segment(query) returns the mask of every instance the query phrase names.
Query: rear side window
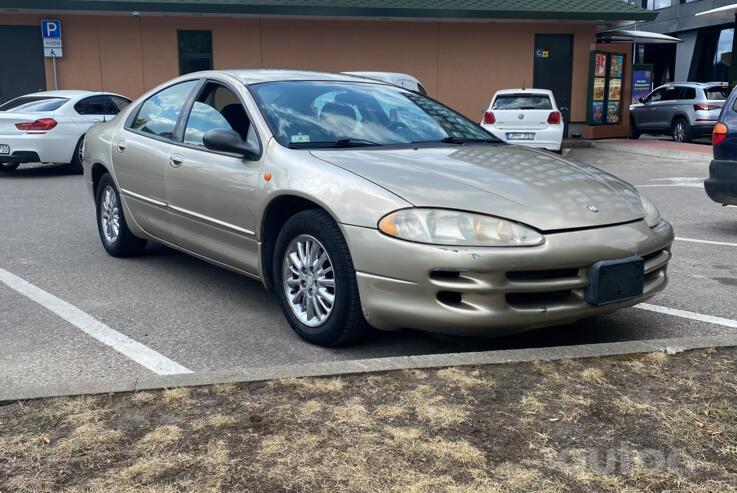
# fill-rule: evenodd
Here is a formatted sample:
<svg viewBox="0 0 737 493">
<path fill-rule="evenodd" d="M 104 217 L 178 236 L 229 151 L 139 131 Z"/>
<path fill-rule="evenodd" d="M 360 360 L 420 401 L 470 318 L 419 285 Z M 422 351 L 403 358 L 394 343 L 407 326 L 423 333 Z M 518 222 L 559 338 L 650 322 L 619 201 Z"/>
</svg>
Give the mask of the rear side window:
<svg viewBox="0 0 737 493">
<path fill-rule="evenodd" d="M 42 112 L 55 111 L 65 104 L 68 100 L 67 98 L 53 97 L 41 97 L 29 96 L 27 97 L 20 97 L 7 102 L 0 106 L 0 111 L 19 112 Z"/>
<path fill-rule="evenodd" d="M 548 110 L 552 109 L 552 104 L 549 97 L 544 94 L 506 94 L 497 96 L 492 108 L 494 110 Z"/>
<path fill-rule="evenodd" d="M 680 99 L 691 100 L 697 99 L 696 98 L 696 92 L 695 88 L 691 87 L 683 87 L 682 89 L 682 93 Z"/>
<path fill-rule="evenodd" d="M 188 97 L 199 81 L 194 80 L 174 85 L 155 94 L 145 101 L 142 105 L 130 128 L 145 133 L 166 139 L 173 139 L 176 126 L 179 116 Z"/>
<path fill-rule="evenodd" d="M 729 91 L 728 87 L 718 86 L 710 87 L 704 89 L 705 95 L 707 100 L 726 100 L 729 95 Z"/>
<path fill-rule="evenodd" d="M 131 102 L 123 97 L 104 95 L 99 95 L 83 99 L 75 104 L 74 108 L 77 113 L 81 115 L 104 115 L 113 116 L 117 114 Z"/>
<path fill-rule="evenodd" d="M 665 93 L 662 99 L 664 101 L 670 101 L 674 100 L 683 99 L 683 89 L 685 88 L 671 86 L 671 87 L 666 88 Z"/>
</svg>

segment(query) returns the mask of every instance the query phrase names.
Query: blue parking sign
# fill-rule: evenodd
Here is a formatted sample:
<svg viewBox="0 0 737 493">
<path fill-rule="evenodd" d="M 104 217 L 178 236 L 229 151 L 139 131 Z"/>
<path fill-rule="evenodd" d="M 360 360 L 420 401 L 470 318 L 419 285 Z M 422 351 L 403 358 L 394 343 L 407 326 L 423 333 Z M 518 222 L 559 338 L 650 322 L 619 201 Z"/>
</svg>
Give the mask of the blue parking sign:
<svg viewBox="0 0 737 493">
<path fill-rule="evenodd" d="M 41 20 L 42 38 L 61 38 L 62 35 L 61 30 L 61 20 Z"/>
</svg>

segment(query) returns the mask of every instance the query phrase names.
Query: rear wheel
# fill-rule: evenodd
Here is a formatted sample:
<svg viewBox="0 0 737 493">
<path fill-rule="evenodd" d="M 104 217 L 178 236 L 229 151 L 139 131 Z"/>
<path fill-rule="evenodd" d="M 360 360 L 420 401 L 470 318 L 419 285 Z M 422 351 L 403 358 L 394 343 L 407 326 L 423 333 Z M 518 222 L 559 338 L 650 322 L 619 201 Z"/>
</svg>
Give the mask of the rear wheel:
<svg viewBox="0 0 737 493">
<path fill-rule="evenodd" d="M 75 148 L 72 160 L 68 165 L 68 169 L 70 173 L 77 174 L 82 174 L 83 172 L 82 159 L 84 139 L 84 134 L 79 140 Z"/>
<path fill-rule="evenodd" d="M 635 118 L 630 118 L 629 134 L 629 138 L 632 139 L 639 139 L 641 135 L 641 133 L 638 128 L 634 119 Z"/>
<path fill-rule="evenodd" d="M 134 236 L 128 227 L 118 191 L 112 178 L 109 174 L 104 174 L 99 182 L 96 195 L 97 222 L 99 235 L 105 249 L 113 257 L 127 257 L 139 255 L 145 248 L 146 240 Z"/>
<path fill-rule="evenodd" d="M 0 163 L 0 172 L 9 172 L 13 171 L 17 169 L 19 165 L 19 163 Z"/>
<path fill-rule="evenodd" d="M 691 133 L 691 128 L 687 120 L 683 118 L 679 118 L 674 121 L 672 128 L 672 137 L 675 142 L 682 142 L 686 143 L 691 142 L 692 138 Z"/>
<path fill-rule="evenodd" d="M 276 243 L 273 270 L 274 283 L 279 297 L 282 310 L 293 330 L 306 341 L 320 346 L 333 347 L 347 344 L 363 336 L 369 330 L 361 309 L 355 272 L 348 247 L 338 226 L 326 212 L 318 210 L 308 210 L 299 213 L 290 218 L 281 230 Z"/>
</svg>

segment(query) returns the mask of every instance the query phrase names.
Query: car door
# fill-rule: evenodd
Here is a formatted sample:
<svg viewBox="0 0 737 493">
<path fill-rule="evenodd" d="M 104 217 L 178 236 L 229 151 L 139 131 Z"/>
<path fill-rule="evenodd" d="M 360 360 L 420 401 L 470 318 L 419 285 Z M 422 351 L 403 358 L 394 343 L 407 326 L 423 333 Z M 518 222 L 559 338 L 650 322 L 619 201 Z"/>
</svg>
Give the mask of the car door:
<svg viewBox="0 0 737 493">
<path fill-rule="evenodd" d="M 115 136 L 112 145 L 112 156 L 114 167 L 114 175 L 124 202 L 136 224 L 149 234 L 164 241 L 171 241 L 170 213 L 167 207 L 165 172 L 174 149 L 175 132 L 185 105 L 192 92 L 201 84 L 201 80 L 191 80 L 170 86 L 152 95 L 131 112 L 123 127 Z"/>
<path fill-rule="evenodd" d="M 678 108 L 678 104 L 684 89 L 680 86 L 668 86 L 661 100 L 653 103 L 651 112 L 653 128 L 657 130 L 668 130 L 675 112 Z"/>
<path fill-rule="evenodd" d="M 639 129 L 646 130 L 655 128 L 655 116 L 654 112 L 657 110 L 657 106 L 665 94 L 667 87 L 662 87 L 656 89 L 646 97 L 643 104 L 635 110 L 634 114 L 636 123 Z"/>
<path fill-rule="evenodd" d="M 224 83 L 210 80 L 205 84 L 192 104 L 188 117 L 184 119 L 180 145 L 171 150 L 166 168 L 166 193 L 172 216 L 172 233 L 176 244 L 188 250 L 236 269 L 257 275 L 259 271 L 258 243 L 255 236 L 259 226 L 254 210 L 262 162 L 260 158 L 252 161 L 245 160 L 241 156 L 211 151 L 204 146 L 203 137 L 211 129 L 230 129 L 239 133 L 242 139 L 258 140 L 258 136 L 241 98 L 234 89 Z"/>
</svg>

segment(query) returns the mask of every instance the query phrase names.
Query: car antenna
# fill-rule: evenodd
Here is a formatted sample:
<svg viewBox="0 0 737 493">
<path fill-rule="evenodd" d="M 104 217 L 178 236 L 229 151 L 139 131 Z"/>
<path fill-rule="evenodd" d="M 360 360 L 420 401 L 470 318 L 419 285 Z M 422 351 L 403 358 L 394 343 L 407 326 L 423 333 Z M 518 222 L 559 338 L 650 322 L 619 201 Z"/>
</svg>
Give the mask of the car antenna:
<svg viewBox="0 0 737 493">
<path fill-rule="evenodd" d="M 522 90 L 526 90 L 525 84 L 525 80 L 523 78 Z"/>
</svg>

